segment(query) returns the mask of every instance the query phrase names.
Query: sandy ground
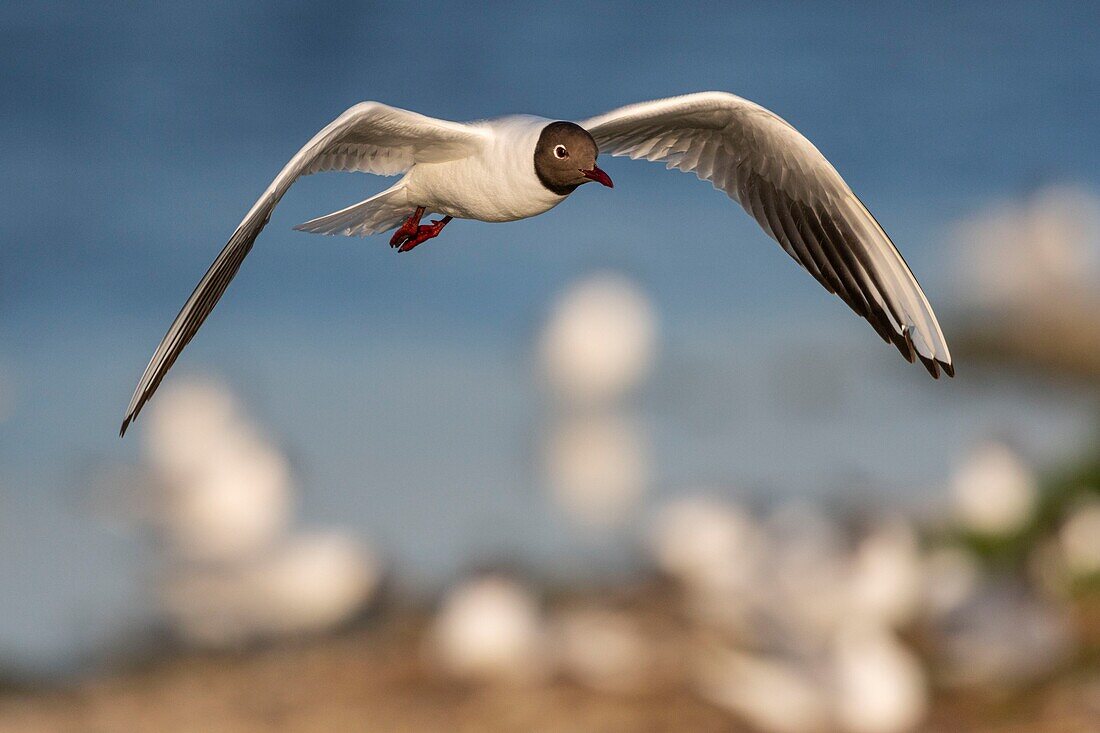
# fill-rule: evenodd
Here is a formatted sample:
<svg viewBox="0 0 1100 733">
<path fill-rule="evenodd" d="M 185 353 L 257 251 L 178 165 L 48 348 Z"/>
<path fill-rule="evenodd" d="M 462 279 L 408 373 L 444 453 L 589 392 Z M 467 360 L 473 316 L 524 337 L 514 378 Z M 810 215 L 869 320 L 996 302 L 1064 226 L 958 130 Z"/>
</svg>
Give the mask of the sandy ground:
<svg viewBox="0 0 1100 733">
<path fill-rule="evenodd" d="M 191 732 L 304 731 L 540 731 L 588 733 L 594 731 L 741 731 L 750 729 L 727 712 L 696 698 L 679 685 L 658 685 L 649 691 L 626 694 L 599 693 L 562 678 L 539 684 L 470 684 L 453 681 L 436 672 L 423 653 L 424 620 L 404 617 L 378 620 L 332 637 L 236 654 L 184 654 L 162 659 L 134 669 L 84 681 L 68 689 L 9 691 L 0 696 L 0 731 Z M 1085 732 L 1100 731 L 1100 689 L 1094 677 L 1072 676 L 1009 696 L 939 695 L 923 731 L 987 731 L 1000 733 Z"/>
<path fill-rule="evenodd" d="M 665 730 L 719 731 L 741 730 L 727 714 L 684 693 L 674 694 L 603 695 L 561 680 L 544 685 L 456 683 L 433 671 L 422 653 L 421 623 L 380 622 L 327 639 L 236 655 L 189 655 L 161 661 L 147 668 L 85 682 L 70 690 L 15 693 L 0 697 L 0 731 L 235 731 L 626 731 Z"/>
</svg>

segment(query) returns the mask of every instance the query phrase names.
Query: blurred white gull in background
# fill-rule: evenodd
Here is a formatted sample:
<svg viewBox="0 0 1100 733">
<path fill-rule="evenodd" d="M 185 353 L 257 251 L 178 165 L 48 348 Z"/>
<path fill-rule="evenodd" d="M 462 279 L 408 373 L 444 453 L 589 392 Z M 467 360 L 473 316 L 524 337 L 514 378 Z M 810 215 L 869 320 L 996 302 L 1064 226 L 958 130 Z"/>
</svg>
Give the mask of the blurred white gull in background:
<svg viewBox="0 0 1100 733">
<path fill-rule="evenodd" d="M 836 636 L 834 652 L 834 677 L 837 691 L 836 714 L 841 728 L 852 733 L 901 733 L 915 729 L 924 718 L 928 705 L 927 682 L 920 662 L 915 655 L 900 643 L 892 632 L 883 628 L 857 621 L 844 626 Z"/>
<path fill-rule="evenodd" d="M 548 436 L 545 452 L 545 471 L 555 504 L 579 524 L 597 528 L 611 527 L 623 521 L 642 495 L 649 480 L 648 452 L 639 427 L 625 416 L 607 413 L 560 417 Z"/>
<path fill-rule="evenodd" d="M 454 675 L 486 681 L 529 682 L 543 678 L 549 671 L 546 633 L 538 601 L 529 590 L 515 581 L 501 575 L 492 574 L 469 579 L 448 592 L 437 617 L 431 646 L 428 651 L 431 657 Z"/>
<path fill-rule="evenodd" d="M 972 599 L 977 590 L 982 579 L 982 567 L 972 552 L 956 547 L 942 547 L 931 550 L 923 560 L 923 609 L 933 618 L 940 617 L 957 609 Z"/>
<path fill-rule="evenodd" d="M 245 417 L 231 393 L 211 381 L 180 381 L 167 388 L 151 414 L 146 449 L 157 498 L 147 519 L 158 533 L 163 553 L 159 595 L 168 623 L 184 640 L 207 647 L 238 646 L 252 641 L 326 630 L 353 616 L 369 601 L 381 577 L 380 563 L 363 544 L 337 529 L 294 533 L 290 528 L 294 503 L 291 471 L 285 456 Z"/>
<path fill-rule="evenodd" d="M 954 238 L 960 259 L 956 270 L 961 278 L 956 289 L 968 305 L 992 310 L 1022 307 L 1046 307 L 1053 300 L 1082 292 L 1095 292 L 1100 278 L 1100 198 L 1092 191 L 1069 185 L 1041 188 L 1024 200 L 997 203 L 980 210 L 955 226 Z"/>
<path fill-rule="evenodd" d="M 981 535 L 1004 535 L 1020 530 L 1031 519 L 1037 500 L 1037 479 L 1033 471 L 1017 454 L 1004 444 L 986 441 L 972 449 L 952 476 L 951 485 L 956 517 L 965 528 Z"/>
<path fill-rule="evenodd" d="M 848 620 L 853 606 L 851 587 L 852 570 L 850 548 L 842 531 L 828 514 L 809 503 L 793 502 L 773 510 L 765 525 L 768 541 L 767 562 L 758 581 L 767 598 L 766 615 L 777 628 L 771 632 L 777 642 L 802 654 L 814 655 L 823 653 L 839 625 Z"/>
<path fill-rule="evenodd" d="M 1100 573 L 1100 499 L 1093 497 L 1083 501 L 1072 509 L 1059 531 L 1058 538 L 1065 564 L 1071 575 L 1077 577 L 1087 577 Z"/>
<path fill-rule="evenodd" d="M 650 533 L 650 548 L 658 568 L 678 581 L 683 587 L 688 613 L 698 620 L 721 627 L 742 628 L 747 621 L 746 616 L 760 603 L 762 590 L 758 584 L 766 546 L 761 529 L 751 515 L 736 505 L 699 495 L 673 501 L 659 510 Z"/>
<path fill-rule="evenodd" d="M 578 524 L 594 528 L 609 528 L 622 523 L 641 497 L 649 481 L 648 448 L 637 421 L 623 407 L 624 399 L 641 385 L 651 371 L 655 352 L 656 330 L 653 309 L 641 289 L 621 275 L 602 273 L 585 278 L 569 287 L 555 305 L 538 341 L 539 366 L 552 391 L 543 453 L 546 480 L 554 503 Z"/>
<path fill-rule="evenodd" d="M 145 437 L 145 450 L 154 469 L 165 472 L 172 479 L 186 480 L 195 472 L 204 470 L 213 455 L 220 451 L 222 439 L 252 429 L 240 412 L 236 400 L 224 386 L 212 380 L 193 378 L 181 382 L 162 396 L 163 404 L 155 416 L 150 416 L 150 424 Z"/>
<path fill-rule="evenodd" d="M 899 641 L 895 630 L 909 626 L 925 606 L 925 564 L 914 527 L 897 515 L 874 519 L 856 533 L 842 531 L 825 512 L 805 503 L 778 506 L 763 522 L 735 504 L 696 496 L 675 501 L 661 510 L 650 538 L 657 567 L 681 582 L 690 622 L 725 641 L 706 644 L 695 665 L 694 678 L 699 695 L 734 712 L 757 728 L 777 733 L 837 729 L 859 733 L 899 733 L 913 729 L 923 720 L 927 706 L 927 683 L 919 658 Z"/>
<path fill-rule="evenodd" d="M 590 276 L 569 287 L 555 305 L 541 335 L 539 347 L 544 374 L 561 397 L 575 404 L 604 403 L 616 399 L 640 384 L 652 368 L 657 330 L 652 306 L 642 291 L 627 278 L 617 274 L 603 273 Z"/>
<path fill-rule="evenodd" d="M 854 617 L 889 628 L 898 628 L 911 621 L 919 611 L 923 586 L 923 568 L 916 533 L 910 525 L 899 517 L 878 522 L 858 544 L 851 562 L 849 579 Z"/>
<path fill-rule="evenodd" d="M 174 628 L 189 642 L 211 647 L 234 647 L 252 641 L 328 630 L 346 620 L 369 599 L 381 575 L 361 545 L 341 533 L 317 532 L 295 535 L 261 558 L 241 564 L 203 568 L 188 568 L 168 577 L 162 589 L 162 599 Z"/>
<path fill-rule="evenodd" d="M 978 212 L 956 227 L 954 249 L 959 252 L 956 289 L 966 321 L 960 324 L 962 344 L 974 356 L 998 365 L 1017 363 L 1046 374 L 1067 374 L 1094 380 L 1100 375 L 1100 328 L 1094 315 L 1100 311 L 1100 196 L 1093 190 L 1068 185 L 1040 188 L 1025 200 L 994 205 Z"/>
<path fill-rule="evenodd" d="M 659 676 L 658 655 L 652 643 L 645 637 L 636 616 L 596 607 L 570 609 L 561 612 L 553 619 L 551 637 L 558 668 L 579 682 L 597 691 L 613 693 L 632 693 L 642 691 L 655 676 Z"/>
<path fill-rule="evenodd" d="M 451 590 L 436 620 L 432 652 L 445 671 L 465 679 L 546 682 L 558 673 L 588 688 L 615 695 L 683 688 L 730 712 L 754 728 L 771 733 L 842 731 L 846 733 L 904 733 L 920 729 L 929 714 L 932 675 L 938 684 L 999 686 L 1032 683 L 1065 662 L 1074 648 L 1074 631 L 1057 595 L 1067 590 L 1064 582 L 1047 601 L 1019 578 L 986 574 L 976 555 L 960 546 L 932 544 L 926 551 L 911 520 L 898 515 L 872 515 L 845 522 L 809 503 L 781 504 L 761 516 L 716 494 L 673 499 L 656 514 L 647 539 L 655 566 L 676 582 L 676 606 L 651 616 L 589 601 L 543 612 L 539 600 L 521 584 L 497 574 L 475 578 Z M 1084 503 L 1068 514 L 1059 537 L 1047 543 L 1060 555 L 1075 556 L 1078 568 L 1094 567 L 1098 551 L 1091 541 L 1100 515 L 1098 505 Z M 1000 459 L 990 462 L 993 485 L 1019 483 Z M 929 659 L 923 661 L 909 640 L 916 632 Z M 985 528 L 1017 525 L 1017 519 L 979 524 Z"/>
<path fill-rule="evenodd" d="M 696 666 L 695 688 L 702 698 L 732 711 L 757 729 L 771 733 L 811 733 L 830 730 L 830 702 L 820 679 L 801 666 L 776 657 L 766 657 L 720 647 L 703 650 Z"/>
<path fill-rule="evenodd" d="M 162 503 L 155 517 L 173 555 L 196 561 L 228 561 L 253 555 L 266 549 L 288 526 L 292 509 L 292 493 L 289 467 L 283 455 L 258 435 L 254 427 L 241 416 L 238 406 L 227 390 L 209 381 L 188 381 L 167 388 L 160 403 L 151 415 L 146 446 L 149 463 L 163 486 Z"/>
<path fill-rule="evenodd" d="M 1029 589 L 1016 582 L 987 582 L 961 607 L 940 619 L 936 626 L 945 668 L 940 676 L 941 682 L 954 685 L 1002 687 L 1031 683 L 1041 679 L 1062 664 L 1075 649 L 1074 632 L 1067 614 L 1053 602 L 1037 598 Z"/>
</svg>

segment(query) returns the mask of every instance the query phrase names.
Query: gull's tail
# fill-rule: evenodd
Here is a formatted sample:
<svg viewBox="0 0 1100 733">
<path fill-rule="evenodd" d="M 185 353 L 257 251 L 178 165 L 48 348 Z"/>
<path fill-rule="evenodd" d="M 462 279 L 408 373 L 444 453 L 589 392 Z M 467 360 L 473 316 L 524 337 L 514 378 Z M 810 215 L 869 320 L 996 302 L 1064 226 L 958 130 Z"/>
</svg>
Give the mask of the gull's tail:
<svg viewBox="0 0 1100 733">
<path fill-rule="evenodd" d="M 408 204 L 404 178 L 394 186 L 349 207 L 314 219 L 294 227 L 295 230 L 327 235 L 364 236 L 389 230 L 398 225 L 414 211 L 415 207 Z"/>
</svg>

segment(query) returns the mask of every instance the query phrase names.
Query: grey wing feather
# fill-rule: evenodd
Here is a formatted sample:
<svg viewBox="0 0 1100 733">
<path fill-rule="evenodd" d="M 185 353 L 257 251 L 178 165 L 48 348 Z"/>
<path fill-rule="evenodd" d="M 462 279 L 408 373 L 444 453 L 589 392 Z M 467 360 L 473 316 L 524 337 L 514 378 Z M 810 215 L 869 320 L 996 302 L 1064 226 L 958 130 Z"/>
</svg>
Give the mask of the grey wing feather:
<svg viewBox="0 0 1100 733">
<path fill-rule="evenodd" d="M 706 92 L 631 105 L 578 123 L 593 135 L 602 153 L 665 162 L 667 167 L 694 173 L 737 201 L 780 246 L 830 292 L 837 295 L 911 362 L 919 358 L 932 376 L 955 375 L 950 352 L 937 320 L 919 284 L 889 237 L 824 156 L 787 122 L 761 106 L 724 92 Z"/>
</svg>

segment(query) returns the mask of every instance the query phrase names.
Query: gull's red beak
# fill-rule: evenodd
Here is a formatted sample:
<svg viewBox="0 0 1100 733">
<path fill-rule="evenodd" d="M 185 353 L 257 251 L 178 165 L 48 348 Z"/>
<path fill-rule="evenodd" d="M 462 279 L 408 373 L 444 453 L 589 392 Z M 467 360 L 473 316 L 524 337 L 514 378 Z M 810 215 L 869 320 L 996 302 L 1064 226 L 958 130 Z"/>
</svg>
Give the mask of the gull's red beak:
<svg viewBox="0 0 1100 733">
<path fill-rule="evenodd" d="M 595 165 L 591 170 L 580 170 L 580 172 L 584 177 L 597 182 L 607 187 L 611 188 L 615 187 L 610 177 L 602 170 Z"/>
</svg>

